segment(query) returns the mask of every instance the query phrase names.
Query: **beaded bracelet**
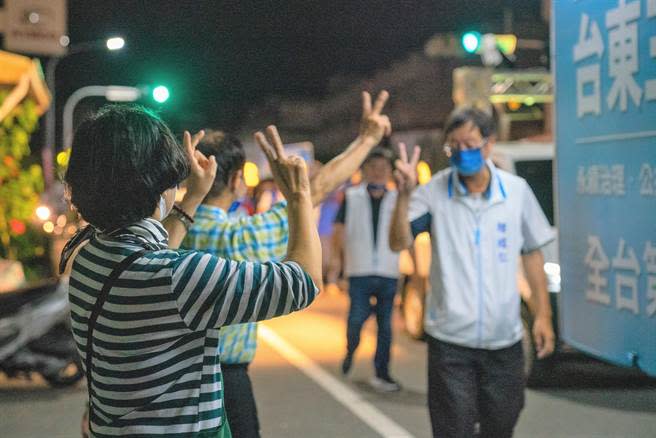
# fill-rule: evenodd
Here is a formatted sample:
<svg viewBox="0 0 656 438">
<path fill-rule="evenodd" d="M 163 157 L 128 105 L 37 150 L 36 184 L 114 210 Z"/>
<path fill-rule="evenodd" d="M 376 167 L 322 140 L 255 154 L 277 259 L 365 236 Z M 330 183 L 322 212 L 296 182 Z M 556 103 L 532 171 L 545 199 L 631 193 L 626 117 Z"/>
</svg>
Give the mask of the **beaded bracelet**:
<svg viewBox="0 0 656 438">
<path fill-rule="evenodd" d="M 172 209 L 178 212 L 186 218 L 189 222 L 193 224 L 195 220 L 182 209 L 178 206 L 177 205 L 173 205 Z"/>
<path fill-rule="evenodd" d="M 179 220 L 183 225 L 188 232 L 194 222 L 193 218 L 190 216 L 179 207 L 174 205 L 172 210 L 170 214 Z"/>
</svg>

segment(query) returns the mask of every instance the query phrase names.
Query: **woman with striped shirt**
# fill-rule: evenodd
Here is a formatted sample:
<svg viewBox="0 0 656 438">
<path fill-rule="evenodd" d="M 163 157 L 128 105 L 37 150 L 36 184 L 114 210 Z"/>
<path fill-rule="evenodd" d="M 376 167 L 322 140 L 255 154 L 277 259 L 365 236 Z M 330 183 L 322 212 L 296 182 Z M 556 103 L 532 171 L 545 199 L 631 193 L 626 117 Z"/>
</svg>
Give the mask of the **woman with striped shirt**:
<svg viewBox="0 0 656 438">
<path fill-rule="evenodd" d="M 176 141 L 167 127 L 154 113 L 135 106 L 109 106 L 81 125 L 75 135 L 66 180 L 72 203 L 90 226 L 66 246 L 63 262 L 71 258 L 70 297 L 73 332 L 82 361 L 88 360 L 91 435 L 99 437 L 120 436 L 213 437 L 230 435 L 222 405 L 222 385 L 218 353 L 218 329 L 226 325 L 269 319 L 307 307 L 317 294 L 321 279 L 321 248 L 313 221 L 309 184 L 304 163 L 299 157 L 287 157 L 275 127 L 267 128 L 268 139 L 260 132 L 255 137 L 269 160 L 276 182 L 288 201 L 290 236 L 287 257 L 282 263 L 235 262 L 200 252 L 176 250 L 196 209 L 211 186 L 217 166 L 194 149 L 202 134 L 193 138 L 185 132 L 184 149 Z M 173 205 L 177 185 L 189 175 L 186 194 L 174 213 L 164 220 Z M 100 295 L 105 286 L 106 299 Z"/>
</svg>

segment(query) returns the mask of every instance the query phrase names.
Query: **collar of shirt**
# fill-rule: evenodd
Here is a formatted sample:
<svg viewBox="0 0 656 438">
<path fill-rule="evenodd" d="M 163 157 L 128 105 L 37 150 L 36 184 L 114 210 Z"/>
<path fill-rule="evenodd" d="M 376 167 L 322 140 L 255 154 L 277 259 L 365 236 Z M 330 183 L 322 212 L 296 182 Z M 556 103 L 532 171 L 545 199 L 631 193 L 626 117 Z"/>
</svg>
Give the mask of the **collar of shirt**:
<svg viewBox="0 0 656 438">
<path fill-rule="evenodd" d="M 229 217 L 227 212 L 223 209 L 219 207 L 206 204 L 201 204 L 198 208 L 195 215 L 195 219 L 208 220 L 213 220 L 219 222 L 226 220 Z"/>
<path fill-rule="evenodd" d="M 492 203 L 501 202 L 506 199 L 506 190 L 498 171 L 491 159 L 486 160 L 486 164 L 490 172 L 490 180 L 486 191 L 482 193 L 483 197 L 488 201 Z M 465 185 L 461 180 L 456 169 L 452 168 L 448 181 L 448 190 L 449 198 L 453 198 L 454 194 L 458 197 L 466 197 L 470 194 Z"/>
<path fill-rule="evenodd" d="M 59 269 L 60 275 L 64 272 L 69 259 L 80 245 L 92 238 L 98 239 L 100 241 L 120 241 L 125 243 L 143 247 L 150 250 L 159 250 L 168 248 L 168 234 L 160 222 L 150 218 L 145 218 L 129 226 L 106 233 L 100 231 L 96 229 L 91 225 L 82 228 L 67 242 L 62 251 L 60 259 Z"/>
<path fill-rule="evenodd" d="M 150 250 L 159 250 L 168 248 L 168 234 L 160 222 L 152 218 L 146 218 L 122 228 L 108 233 L 96 232 L 95 237 L 101 241 L 119 241 L 145 247 Z"/>
<path fill-rule="evenodd" d="M 282 260 L 286 254 L 288 239 L 288 221 L 285 201 L 273 205 L 268 211 L 250 216 L 237 216 L 228 214 L 224 209 L 208 205 L 201 205 L 195 215 L 195 222 L 190 229 L 182 243 L 183 248 L 209 252 L 217 256 L 242 261 L 257 261 L 262 262 Z"/>
</svg>

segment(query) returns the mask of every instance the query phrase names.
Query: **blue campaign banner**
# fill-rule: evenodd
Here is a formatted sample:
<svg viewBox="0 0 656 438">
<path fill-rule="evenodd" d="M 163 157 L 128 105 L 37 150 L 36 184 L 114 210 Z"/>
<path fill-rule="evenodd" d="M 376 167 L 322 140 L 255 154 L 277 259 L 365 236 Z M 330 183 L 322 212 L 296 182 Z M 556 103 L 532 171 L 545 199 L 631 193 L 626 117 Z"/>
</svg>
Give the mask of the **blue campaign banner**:
<svg viewBox="0 0 656 438">
<path fill-rule="evenodd" d="M 618 364 L 638 367 L 656 376 L 656 0 L 553 0 L 552 55 L 555 75 L 558 215 L 562 285 L 561 308 L 563 338 L 569 343 L 586 352 Z"/>
</svg>

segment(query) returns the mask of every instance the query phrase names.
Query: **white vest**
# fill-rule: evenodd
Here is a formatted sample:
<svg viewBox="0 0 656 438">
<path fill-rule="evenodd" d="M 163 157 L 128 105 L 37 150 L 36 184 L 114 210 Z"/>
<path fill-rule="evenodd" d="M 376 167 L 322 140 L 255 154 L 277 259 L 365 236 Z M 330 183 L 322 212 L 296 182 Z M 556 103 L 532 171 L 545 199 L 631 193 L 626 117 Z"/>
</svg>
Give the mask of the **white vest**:
<svg viewBox="0 0 656 438">
<path fill-rule="evenodd" d="M 378 229 L 376 246 L 374 249 L 372 223 L 372 213 L 370 197 L 365 184 L 346 189 L 346 203 L 344 255 L 344 274 L 349 277 L 358 276 L 379 276 L 389 278 L 399 278 L 399 254 L 392 251 L 389 246 L 389 235 L 392 215 L 397 195 L 397 191 L 390 191 L 386 192 L 381 202 L 378 223 Z"/>
</svg>

